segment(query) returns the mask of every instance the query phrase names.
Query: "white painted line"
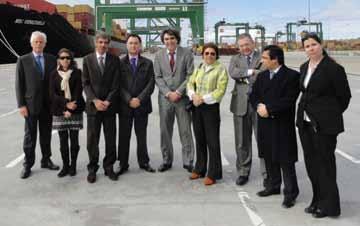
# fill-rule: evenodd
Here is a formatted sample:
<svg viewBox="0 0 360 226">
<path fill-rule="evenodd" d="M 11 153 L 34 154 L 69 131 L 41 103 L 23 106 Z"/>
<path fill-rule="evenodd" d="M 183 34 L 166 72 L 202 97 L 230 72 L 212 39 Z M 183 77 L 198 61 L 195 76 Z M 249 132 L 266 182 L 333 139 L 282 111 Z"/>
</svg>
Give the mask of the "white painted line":
<svg viewBox="0 0 360 226">
<path fill-rule="evenodd" d="M 230 164 L 223 153 L 224 152 L 221 152 L 221 156 L 222 166 L 226 166 L 230 165 Z"/>
<path fill-rule="evenodd" d="M 15 109 L 10 112 L 0 115 L 0 119 L 6 117 L 15 113 L 18 112 L 18 109 Z"/>
<path fill-rule="evenodd" d="M 23 154 L 21 154 L 21 155 L 12 161 L 8 164 L 7 163 L 6 168 L 11 168 L 15 167 L 18 163 L 24 159 L 25 155 Z M 52 130 L 52 135 L 56 133 L 57 132 L 56 130 Z"/>
<path fill-rule="evenodd" d="M 249 217 L 251 221 L 254 226 L 266 226 L 264 222 L 260 216 L 256 213 L 256 208 L 255 210 L 254 206 L 250 206 L 249 203 L 250 198 L 247 192 L 238 192 L 238 196 Z"/>
<path fill-rule="evenodd" d="M 348 154 L 338 149 L 337 148 L 335 152 L 342 156 L 343 157 L 347 159 L 356 164 L 360 164 L 360 160 L 359 160 Z"/>
<path fill-rule="evenodd" d="M 18 163 L 24 159 L 25 155 L 23 154 L 21 154 L 21 155 L 12 161 L 7 165 L 6 164 L 6 168 L 12 168 L 18 164 Z"/>
</svg>

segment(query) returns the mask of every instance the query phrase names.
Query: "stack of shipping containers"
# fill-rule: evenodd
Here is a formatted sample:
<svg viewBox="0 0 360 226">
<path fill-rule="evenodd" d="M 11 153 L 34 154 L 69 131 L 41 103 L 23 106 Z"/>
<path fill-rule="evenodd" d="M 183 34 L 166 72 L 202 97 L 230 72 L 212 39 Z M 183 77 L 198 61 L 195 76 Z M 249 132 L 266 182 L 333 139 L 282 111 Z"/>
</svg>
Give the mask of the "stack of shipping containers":
<svg viewBox="0 0 360 226">
<path fill-rule="evenodd" d="M 82 30 L 94 29 L 94 24 L 95 18 L 93 12 L 93 8 L 87 5 L 75 5 L 74 7 L 64 4 L 60 5 L 56 5 L 57 12 L 65 18 L 67 19 L 67 20 L 75 29 Z"/>
</svg>

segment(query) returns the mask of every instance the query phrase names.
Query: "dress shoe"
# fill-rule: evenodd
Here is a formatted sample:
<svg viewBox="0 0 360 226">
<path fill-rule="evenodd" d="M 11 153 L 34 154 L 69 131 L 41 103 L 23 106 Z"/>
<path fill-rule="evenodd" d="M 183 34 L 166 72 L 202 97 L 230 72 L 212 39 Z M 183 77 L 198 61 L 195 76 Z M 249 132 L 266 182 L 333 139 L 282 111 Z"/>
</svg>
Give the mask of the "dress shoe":
<svg viewBox="0 0 360 226">
<path fill-rule="evenodd" d="M 280 194 L 280 189 L 267 189 L 260 191 L 256 194 L 260 197 L 267 197 L 267 196 Z"/>
<path fill-rule="evenodd" d="M 205 177 L 204 182 L 203 180 L 204 185 L 208 186 L 212 185 L 216 183 L 216 180 L 209 177 Z"/>
<path fill-rule="evenodd" d="M 192 172 L 190 177 L 189 178 L 190 180 L 194 180 L 197 179 L 205 177 L 204 176 L 204 175 L 196 173 L 197 172 Z"/>
<path fill-rule="evenodd" d="M 183 165 L 183 168 L 187 170 L 187 171 L 191 173 L 193 169 L 193 166 L 191 165 Z"/>
<path fill-rule="evenodd" d="M 240 186 L 245 185 L 248 181 L 248 177 L 246 176 L 239 176 L 236 181 L 236 184 Z"/>
<path fill-rule="evenodd" d="M 313 214 L 311 215 L 315 218 L 323 218 L 327 216 L 328 216 L 325 212 L 318 208 L 317 208 Z"/>
<path fill-rule="evenodd" d="M 119 176 L 127 172 L 129 168 L 129 166 L 125 167 L 121 167 L 120 165 L 119 170 L 117 173 L 118 177 Z"/>
<path fill-rule="evenodd" d="M 290 199 L 285 198 L 282 204 L 282 207 L 286 208 L 290 208 L 294 206 L 295 205 L 295 201 L 296 200 Z"/>
<path fill-rule="evenodd" d="M 310 205 L 311 206 L 306 207 L 304 210 L 305 213 L 312 214 L 316 212 L 317 208 L 318 207 L 314 206 Z"/>
<path fill-rule="evenodd" d="M 65 176 L 69 174 L 69 167 L 63 167 L 60 172 L 59 172 L 57 176 L 60 177 L 60 178 Z"/>
<path fill-rule="evenodd" d="M 88 176 L 87 177 L 87 181 L 90 183 L 95 183 L 96 181 L 96 173 L 94 172 L 89 172 Z"/>
<path fill-rule="evenodd" d="M 172 168 L 172 165 L 170 164 L 161 164 L 158 169 L 159 172 L 164 172 Z"/>
<path fill-rule="evenodd" d="M 77 172 L 76 169 L 76 165 L 70 165 L 69 171 L 69 175 L 71 176 L 75 176 Z"/>
<path fill-rule="evenodd" d="M 24 179 L 28 178 L 31 174 L 31 169 L 25 168 L 23 168 L 22 172 L 21 170 L 20 178 L 23 179 Z"/>
<path fill-rule="evenodd" d="M 59 166 L 54 164 L 51 160 L 52 159 L 49 159 L 43 162 L 41 162 L 41 168 L 46 168 L 50 170 L 59 170 L 60 168 Z"/>
<path fill-rule="evenodd" d="M 117 181 L 118 179 L 118 175 L 111 169 L 107 170 L 105 170 L 105 176 L 109 177 L 110 180 Z"/>
<path fill-rule="evenodd" d="M 155 173 L 155 169 L 154 169 L 148 164 L 144 164 L 146 165 L 141 165 L 140 168 L 141 169 L 145 170 L 146 172 Z"/>
</svg>

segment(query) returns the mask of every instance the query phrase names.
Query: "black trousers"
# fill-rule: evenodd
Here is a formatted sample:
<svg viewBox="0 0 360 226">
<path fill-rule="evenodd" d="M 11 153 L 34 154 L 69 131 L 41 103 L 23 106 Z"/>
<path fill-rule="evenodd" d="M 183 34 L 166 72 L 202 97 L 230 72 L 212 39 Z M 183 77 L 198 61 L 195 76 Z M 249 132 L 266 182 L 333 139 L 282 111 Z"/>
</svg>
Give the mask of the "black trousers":
<svg viewBox="0 0 360 226">
<path fill-rule="evenodd" d="M 101 129 L 101 125 L 103 125 L 103 130 L 105 141 L 105 156 L 103 160 L 103 169 L 108 170 L 113 169 L 113 165 L 116 160 L 116 114 L 110 115 L 106 115 L 99 113 L 95 115 L 87 115 L 87 148 L 89 157 L 88 172 L 96 172 L 99 167 L 98 163 L 99 159 L 99 142 Z"/>
<path fill-rule="evenodd" d="M 299 191 L 295 167 L 295 163 L 281 163 L 273 161 L 271 157 L 269 158 L 266 154 L 265 159 L 265 165 L 267 172 L 269 182 L 267 186 L 267 189 L 279 189 L 281 188 L 282 178 L 284 182 L 284 188 L 283 190 L 284 198 L 294 200 L 298 197 Z"/>
<path fill-rule="evenodd" d="M 203 175 L 207 175 L 209 178 L 217 180 L 218 179 L 222 179 L 222 165 L 221 161 L 220 138 L 220 121 L 219 104 L 213 104 L 209 105 L 203 104 L 198 107 L 194 107 L 192 114 L 193 123 L 193 127 L 196 140 L 196 160 L 194 172 Z"/>
<path fill-rule="evenodd" d="M 37 131 L 39 128 L 39 134 L 40 146 L 42 154 L 42 158 L 41 162 L 46 162 L 51 156 L 51 140 L 52 122 L 52 118 L 51 114 L 47 111 L 41 111 L 39 115 L 28 115 L 28 117 L 25 117 L 25 133 L 23 143 L 23 148 L 25 156 L 23 166 L 29 169 L 34 165 L 35 159 L 35 152 L 37 136 Z"/>
<path fill-rule="evenodd" d="M 71 153 L 71 158 L 72 164 L 76 164 L 76 161 L 78 153 L 80 148 L 79 143 L 79 130 L 64 130 L 62 131 L 58 131 L 59 136 L 60 140 L 60 150 L 63 162 L 64 167 L 68 166 L 70 164 L 69 159 L 69 149 Z M 70 137 L 70 148 L 68 141 Z"/>
<path fill-rule="evenodd" d="M 137 158 L 139 166 L 143 166 L 149 163 L 149 159 L 147 145 L 147 136 L 148 114 L 140 116 L 133 113 L 127 115 L 119 115 L 119 137 L 118 154 L 118 158 L 120 162 L 120 166 L 125 168 L 129 167 L 129 156 L 130 142 L 133 124 L 134 124 L 134 127 L 137 140 Z"/>
<path fill-rule="evenodd" d="M 341 214 L 339 193 L 336 178 L 336 164 L 335 153 L 337 141 L 337 135 L 330 135 L 315 133 L 310 124 L 304 122 L 304 127 L 299 130 L 299 133 L 303 149 L 306 169 L 312 185 L 313 195 L 311 205 L 316 206 L 330 216 L 337 216 Z"/>
</svg>

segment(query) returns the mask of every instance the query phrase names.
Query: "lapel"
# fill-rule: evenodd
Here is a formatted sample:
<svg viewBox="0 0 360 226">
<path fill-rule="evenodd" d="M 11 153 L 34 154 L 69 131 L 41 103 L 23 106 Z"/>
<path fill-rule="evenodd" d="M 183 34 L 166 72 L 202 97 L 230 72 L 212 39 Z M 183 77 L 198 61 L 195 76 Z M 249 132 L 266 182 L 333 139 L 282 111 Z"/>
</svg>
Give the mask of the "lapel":
<svg viewBox="0 0 360 226">
<path fill-rule="evenodd" d="M 307 61 L 303 66 L 303 70 L 301 72 L 300 82 L 300 86 L 302 90 L 305 90 L 304 83 L 305 78 L 308 70 L 309 61 Z"/>
<path fill-rule="evenodd" d="M 34 72 L 34 76 L 35 76 L 37 80 L 41 81 L 41 78 L 39 69 L 37 65 L 35 57 L 33 53 L 30 53 L 29 56 L 31 60 L 33 69 L 35 73 Z"/>
<path fill-rule="evenodd" d="M 173 73 L 175 73 L 178 65 L 181 65 L 177 62 L 181 62 L 179 61 L 182 60 L 183 54 L 183 49 L 179 46 L 178 45 L 176 52 L 176 57 L 175 62 L 174 69 Z"/>
<path fill-rule="evenodd" d="M 93 66 L 94 64 L 95 70 L 96 68 L 97 73 L 95 73 L 96 77 L 101 80 L 102 77 L 100 67 L 98 62 L 96 53 L 93 53 L 91 57 L 90 58 L 91 62 L 90 62 Z M 105 68 L 104 71 L 105 73 Z"/>
<path fill-rule="evenodd" d="M 103 77 L 105 77 L 107 73 L 106 72 L 108 71 L 111 64 L 111 57 L 109 53 L 107 51 L 105 59 L 105 64 Z"/>
<path fill-rule="evenodd" d="M 256 67 L 258 64 L 260 59 L 259 56 L 260 53 L 258 51 L 254 50 L 253 57 L 252 55 L 251 62 L 249 68 L 256 68 Z M 246 57 L 245 56 L 245 61 L 247 61 Z"/>
<path fill-rule="evenodd" d="M 316 80 L 317 78 L 318 77 L 320 73 L 318 73 L 322 70 L 324 63 L 326 60 L 327 59 L 325 55 L 322 60 L 321 60 L 316 68 L 313 72 L 310 79 L 307 87 L 306 90 L 309 89 L 309 88 L 312 84 L 315 78 Z M 309 64 L 306 65 L 305 76 L 306 76 Z"/>
<path fill-rule="evenodd" d="M 172 71 L 171 70 L 169 57 L 167 51 L 167 49 L 164 49 L 163 54 L 164 64 L 165 62 L 165 68 L 169 73 L 166 74 L 172 74 Z"/>
<path fill-rule="evenodd" d="M 265 92 L 266 92 L 271 89 L 278 89 L 282 79 L 284 78 L 283 74 L 284 74 L 286 70 L 286 66 L 284 65 L 282 65 L 278 72 L 274 74 L 272 79 L 270 79 L 270 72 L 268 69 L 266 73 L 265 84 L 265 89 L 264 87 Z"/>
</svg>

